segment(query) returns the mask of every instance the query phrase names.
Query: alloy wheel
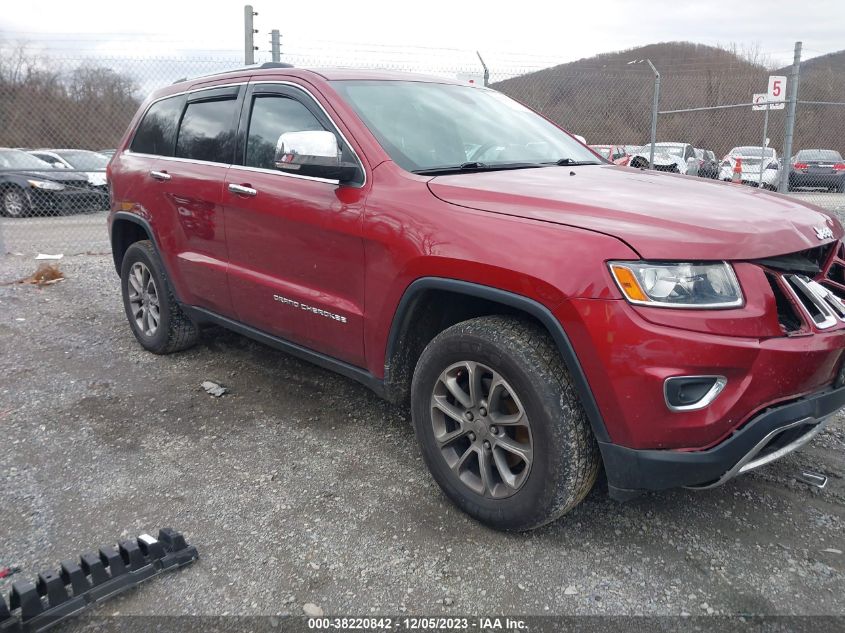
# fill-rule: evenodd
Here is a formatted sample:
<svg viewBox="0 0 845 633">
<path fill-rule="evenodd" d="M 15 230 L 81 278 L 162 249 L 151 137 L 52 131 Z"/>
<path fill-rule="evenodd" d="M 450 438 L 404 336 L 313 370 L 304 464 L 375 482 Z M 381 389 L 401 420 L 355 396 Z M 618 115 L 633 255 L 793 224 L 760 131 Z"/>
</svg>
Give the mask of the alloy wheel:
<svg viewBox="0 0 845 633">
<path fill-rule="evenodd" d="M 26 200 L 24 194 L 17 189 L 13 188 L 7 190 L 4 195 L 3 200 L 5 213 L 10 217 L 22 217 L 26 208 Z"/>
<path fill-rule="evenodd" d="M 512 496 L 525 484 L 533 461 L 533 442 L 530 424 L 525 410 L 512 386 L 498 372 L 483 364 L 472 361 L 461 361 L 450 366 L 440 374 L 435 384 L 431 398 L 431 419 L 435 440 L 447 465 L 463 484 L 477 494 L 487 498 L 500 499 Z"/>
<path fill-rule="evenodd" d="M 148 267 L 143 262 L 137 262 L 132 265 L 128 277 L 128 298 L 132 316 L 139 331 L 149 337 L 154 336 L 158 328 L 160 320 L 160 309 L 159 296 L 155 281 Z"/>
</svg>

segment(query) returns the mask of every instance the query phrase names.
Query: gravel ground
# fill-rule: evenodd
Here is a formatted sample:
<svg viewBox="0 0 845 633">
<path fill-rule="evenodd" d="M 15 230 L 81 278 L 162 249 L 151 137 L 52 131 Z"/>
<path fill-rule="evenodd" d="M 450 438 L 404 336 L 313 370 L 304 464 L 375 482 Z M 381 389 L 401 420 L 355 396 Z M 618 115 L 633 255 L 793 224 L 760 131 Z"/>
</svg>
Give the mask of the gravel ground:
<svg viewBox="0 0 845 633">
<path fill-rule="evenodd" d="M 845 615 L 845 419 L 840 417 L 806 449 L 716 490 L 657 493 L 623 505 L 609 500 L 600 485 L 575 512 L 530 535 L 503 534 L 486 529 L 457 511 L 439 491 L 424 468 L 405 411 L 392 407 L 355 383 L 225 331 L 209 330 L 195 349 L 163 358 L 144 352 L 130 334 L 119 299 L 118 281 L 108 256 L 76 256 L 61 261 L 67 280 L 43 289 L 20 285 L 0 286 L 0 564 L 20 564 L 27 579 L 84 550 L 168 525 L 179 529 L 200 549 L 201 559 L 192 566 L 155 581 L 98 609 L 100 614 L 298 614 L 311 602 L 330 614 L 773 614 Z M 20 278 L 35 268 L 31 258 L 0 257 L 0 282 Z M 831 481 L 824 490 L 807 487 L 793 478 L 803 467 L 827 474 Z M 217 399 L 199 389 L 205 379 L 222 383 L 230 392 Z"/>
</svg>

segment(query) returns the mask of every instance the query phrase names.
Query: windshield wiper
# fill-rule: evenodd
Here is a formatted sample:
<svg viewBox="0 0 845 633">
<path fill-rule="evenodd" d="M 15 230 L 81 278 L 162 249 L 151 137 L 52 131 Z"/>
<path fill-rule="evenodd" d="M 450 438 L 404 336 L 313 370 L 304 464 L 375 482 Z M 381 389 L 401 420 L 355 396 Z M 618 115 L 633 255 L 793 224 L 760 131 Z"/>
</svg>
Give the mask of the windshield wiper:
<svg viewBox="0 0 845 633">
<path fill-rule="evenodd" d="M 553 164 L 559 166 L 571 166 L 594 165 L 598 165 L 603 163 L 595 161 L 577 161 L 573 159 L 569 158 L 562 158 L 552 163 L 545 163 L 548 164 Z"/>
<path fill-rule="evenodd" d="M 509 163 L 491 164 L 475 161 L 471 161 L 458 165 L 424 169 L 414 170 L 413 173 L 421 175 L 441 175 L 453 173 L 491 171 L 532 168 L 542 166 L 537 163 L 522 162 L 518 163 Z"/>
</svg>

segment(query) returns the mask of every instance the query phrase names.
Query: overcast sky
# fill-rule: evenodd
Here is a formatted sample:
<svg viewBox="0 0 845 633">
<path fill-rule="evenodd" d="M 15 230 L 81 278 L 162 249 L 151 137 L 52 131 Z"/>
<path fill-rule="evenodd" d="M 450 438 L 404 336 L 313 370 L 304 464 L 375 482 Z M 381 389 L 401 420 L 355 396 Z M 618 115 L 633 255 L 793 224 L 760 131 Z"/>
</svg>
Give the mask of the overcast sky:
<svg viewBox="0 0 845 633">
<path fill-rule="evenodd" d="M 476 49 L 494 63 L 533 68 L 660 41 L 687 40 L 709 44 L 756 46 L 778 64 L 790 63 L 794 41 L 803 40 L 806 58 L 845 48 L 845 0 L 724 0 L 720 2 L 677 0 L 610 0 L 539 2 L 531 0 L 474 2 L 430 0 L 422 3 L 397 0 L 320 1 L 254 0 L 257 45 L 261 47 L 260 60 L 269 54 L 269 31 L 276 27 L 283 33 L 283 54 L 347 60 L 349 65 L 371 63 L 419 66 L 419 60 L 444 59 L 472 66 Z M 187 55 L 226 56 L 234 59 L 243 58 L 243 3 L 230 0 L 146 0 L 141 3 L 98 0 L 34 0 L 28 3 L 6 3 L 0 18 L 0 38 L 25 41 L 63 55 L 85 54 L 169 58 Z"/>
</svg>

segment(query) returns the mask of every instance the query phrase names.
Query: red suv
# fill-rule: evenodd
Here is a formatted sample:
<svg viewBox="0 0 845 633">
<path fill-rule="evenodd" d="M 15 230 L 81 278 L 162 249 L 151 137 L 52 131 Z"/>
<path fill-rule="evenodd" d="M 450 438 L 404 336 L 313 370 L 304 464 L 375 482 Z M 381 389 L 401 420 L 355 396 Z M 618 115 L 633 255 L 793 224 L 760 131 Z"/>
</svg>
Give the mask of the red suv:
<svg viewBox="0 0 845 633">
<path fill-rule="evenodd" d="M 273 65 L 185 81 L 158 91 L 141 106 L 109 167 L 111 194 L 110 235 L 129 325 L 142 346 L 155 353 L 175 352 L 193 344 L 205 323 L 224 326 L 359 381 L 393 402 L 409 403 L 422 454 L 437 483 L 459 507 L 483 522 L 504 529 L 532 529 L 564 514 L 586 497 L 603 465 L 612 497 L 619 499 L 669 487 L 712 487 L 804 445 L 845 402 L 843 351 L 845 340 L 845 261 L 841 224 L 820 210 L 793 199 L 730 184 L 610 165 L 550 121 L 498 92 L 437 78 L 369 71 L 292 69 Z"/>
</svg>

